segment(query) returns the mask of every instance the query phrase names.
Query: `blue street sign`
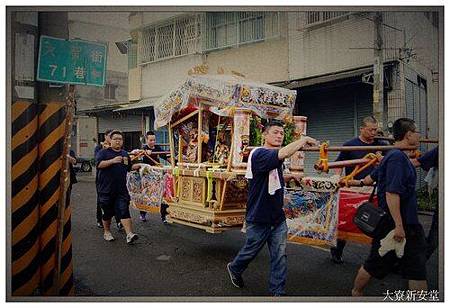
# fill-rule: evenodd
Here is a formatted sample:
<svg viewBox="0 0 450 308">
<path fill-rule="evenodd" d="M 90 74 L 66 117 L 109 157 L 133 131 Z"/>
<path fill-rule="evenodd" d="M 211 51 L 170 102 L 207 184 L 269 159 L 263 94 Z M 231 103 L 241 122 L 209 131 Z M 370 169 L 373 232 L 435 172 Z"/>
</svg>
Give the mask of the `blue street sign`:
<svg viewBox="0 0 450 308">
<path fill-rule="evenodd" d="M 37 77 L 37 81 L 43 81 L 57 83 L 77 84 L 99 86 L 104 86 L 106 77 L 107 45 L 103 43 L 92 42 L 80 40 L 68 40 L 46 36 L 41 36 L 40 41 Z"/>
</svg>

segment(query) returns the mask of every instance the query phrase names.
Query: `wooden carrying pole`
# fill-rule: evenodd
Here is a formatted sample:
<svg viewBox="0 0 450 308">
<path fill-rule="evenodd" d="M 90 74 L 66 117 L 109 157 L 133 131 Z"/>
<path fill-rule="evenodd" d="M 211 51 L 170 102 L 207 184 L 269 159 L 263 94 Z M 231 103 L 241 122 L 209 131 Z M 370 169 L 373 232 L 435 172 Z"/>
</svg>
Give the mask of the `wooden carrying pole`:
<svg viewBox="0 0 450 308">
<path fill-rule="evenodd" d="M 425 138 L 418 141 L 421 143 L 439 143 L 439 140 L 435 139 L 429 139 Z M 390 137 L 376 136 L 375 139 L 378 140 L 383 140 L 395 142 L 394 138 Z"/>
<path fill-rule="evenodd" d="M 327 165 L 328 169 L 332 169 L 348 167 L 369 163 L 368 162 L 372 160 L 367 158 L 362 158 L 360 159 L 346 160 L 340 161 L 330 162 L 329 161 Z M 314 164 L 314 169 L 321 171 L 323 170 L 323 165 L 322 165 L 318 163 Z M 417 157 L 416 153 L 414 153 L 408 156 L 411 158 L 417 158 Z M 381 156 L 380 161 L 382 158 Z"/>
<path fill-rule="evenodd" d="M 170 151 L 152 151 L 152 153 L 150 154 L 155 155 L 168 154 L 172 154 L 171 153 Z"/>
<path fill-rule="evenodd" d="M 391 145 L 388 145 L 384 146 L 330 146 L 326 148 L 330 152 L 353 151 L 385 151 L 394 149 L 405 150 L 417 150 L 418 147 L 414 146 L 402 147 Z M 310 152 L 320 152 L 320 147 L 315 146 L 317 147 L 305 147 L 301 149 L 301 151 Z M 247 150 L 250 151 L 256 147 L 248 147 Z"/>
<path fill-rule="evenodd" d="M 171 152 L 169 151 L 153 151 L 152 150 L 151 155 L 158 155 L 167 154 L 171 154 Z"/>
<path fill-rule="evenodd" d="M 332 152 L 353 151 L 383 151 L 395 149 L 404 150 L 415 150 L 419 147 L 413 146 L 404 147 L 392 146 L 329 146 L 331 147 L 327 147 L 327 150 Z M 302 151 L 313 152 L 318 152 L 320 151 L 320 147 L 305 147 L 301 149 Z"/>
<path fill-rule="evenodd" d="M 361 164 L 365 164 L 369 162 L 371 160 L 369 159 L 355 159 L 353 160 L 348 160 L 342 161 L 330 162 L 328 163 L 328 167 L 329 169 L 336 168 L 341 168 L 353 166 Z M 322 165 L 316 163 L 315 165 L 314 163 L 314 169 L 319 170 L 319 171 L 323 170 L 323 166 L 320 166 Z"/>
</svg>

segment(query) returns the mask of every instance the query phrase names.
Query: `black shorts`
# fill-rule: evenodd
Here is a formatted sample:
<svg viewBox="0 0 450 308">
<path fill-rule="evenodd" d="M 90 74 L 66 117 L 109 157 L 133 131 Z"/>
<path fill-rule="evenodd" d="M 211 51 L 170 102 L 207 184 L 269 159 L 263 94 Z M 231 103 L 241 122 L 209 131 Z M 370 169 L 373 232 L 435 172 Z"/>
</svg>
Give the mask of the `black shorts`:
<svg viewBox="0 0 450 308">
<path fill-rule="evenodd" d="M 364 269 L 373 277 L 380 279 L 384 278 L 387 274 L 391 272 L 393 267 L 397 264 L 399 264 L 403 278 L 409 280 L 426 280 L 426 249 L 427 247 L 423 227 L 420 225 L 406 225 L 405 228 L 406 242 L 404 250 L 404 254 L 402 258 L 397 258 L 395 251 L 390 251 L 382 257 L 379 255 L 378 250 L 380 247 L 380 241 L 382 238 L 373 239 L 370 253 L 364 265 Z"/>
<path fill-rule="evenodd" d="M 116 214 L 120 219 L 124 219 L 131 218 L 129 208 L 130 199 L 129 195 L 124 193 L 120 194 L 121 193 L 114 194 L 98 193 L 98 203 L 102 210 L 102 220 L 110 220 Z"/>
</svg>

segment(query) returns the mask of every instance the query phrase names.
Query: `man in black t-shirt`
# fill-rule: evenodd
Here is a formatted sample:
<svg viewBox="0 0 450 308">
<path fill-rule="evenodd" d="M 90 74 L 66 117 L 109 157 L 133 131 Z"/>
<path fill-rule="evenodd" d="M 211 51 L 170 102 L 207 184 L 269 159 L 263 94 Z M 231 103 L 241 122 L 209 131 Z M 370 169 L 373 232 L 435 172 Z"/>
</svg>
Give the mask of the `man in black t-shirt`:
<svg viewBox="0 0 450 308">
<path fill-rule="evenodd" d="M 377 135 L 379 127 L 378 122 L 373 116 L 368 116 L 363 119 L 361 123 L 360 132 L 359 136 L 344 143 L 343 146 L 374 146 L 387 145 L 386 142 L 375 139 Z M 339 264 L 343 263 L 342 257 L 346 242 L 346 240 L 338 239 L 335 247 L 330 247 L 331 259 L 334 263 Z M 353 160 L 362 158 L 370 153 L 375 153 L 375 151 L 361 150 L 357 151 L 341 151 L 336 161 Z M 353 178 L 359 180 L 363 179 L 372 172 L 374 167 L 372 166 L 367 168 Z M 355 166 L 345 167 L 345 174 L 348 175 L 354 170 Z M 342 173 L 342 168 L 337 172 Z"/>
<path fill-rule="evenodd" d="M 395 265 L 399 264 L 402 276 L 409 281 L 409 290 L 423 292 L 427 291 L 426 270 L 426 243 L 423 228 L 418 219 L 418 212 L 416 190 L 416 171 L 407 154 L 403 151 L 396 149 L 390 151 L 386 154 L 378 167 L 369 177 L 376 178 L 377 188 L 378 206 L 388 214 L 384 229 L 373 238 L 370 253 L 364 264 L 359 270 L 354 282 L 354 286 L 352 290 L 352 296 L 362 296 L 364 289 L 372 277 L 382 279 L 393 270 Z M 393 123 L 393 133 L 395 141 L 395 145 L 399 147 L 418 146 L 420 135 L 413 120 L 405 118 L 400 118 Z M 380 252 L 381 240 L 388 237 L 388 234 L 392 234 L 392 240 L 398 243 L 405 241 L 403 254 L 398 255 L 396 251 L 391 250 L 381 256 Z"/>
<path fill-rule="evenodd" d="M 132 232 L 132 224 L 129 209 L 130 198 L 126 184 L 127 176 L 127 172 L 131 170 L 131 161 L 127 152 L 122 149 L 123 143 L 123 134 L 119 131 L 112 131 L 110 135 L 111 141 L 111 146 L 98 152 L 96 158 L 97 169 L 99 170 L 97 179 L 98 187 L 98 198 L 102 211 L 102 221 L 104 229 L 104 239 L 107 241 L 113 241 L 114 237 L 112 236 L 110 228 L 111 220 L 115 213 L 119 214 L 121 221 L 126 232 L 126 242 L 130 244 L 137 240 L 138 236 Z M 135 169 L 140 168 L 137 165 Z"/>
<path fill-rule="evenodd" d="M 97 145 L 96 146 L 94 150 L 94 159 L 97 155 L 97 154 L 100 150 L 109 148 L 111 145 L 110 133 L 112 132 L 112 129 L 106 129 L 104 133 L 104 141 Z M 97 206 L 96 211 L 97 227 L 99 228 L 103 228 L 101 207 L 98 200 L 98 186 L 97 182 L 98 178 L 98 169 L 96 169 L 96 177 L 95 181 L 97 190 Z M 123 228 L 122 224 L 120 222 L 120 218 L 117 213 L 116 215 L 115 213 L 115 220 L 118 230 L 122 230 Z"/>
<path fill-rule="evenodd" d="M 155 145 L 156 141 L 156 134 L 152 131 L 147 131 L 146 136 L 146 143 L 142 149 L 146 151 L 146 155 L 144 155 L 142 161 L 144 164 L 155 165 L 159 162 L 159 158 L 163 159 L 167 161 L 167 154 L 152 154 L 165 151 L 159 146 Z M 166 217 L 168 205 L 162 201 L 160 209 L 161 219 L 163 223 L 167 223 Z M 140 219 L 142 222 L 146 222 L 146 211 L 140 211 Z"/>
<path fill-rule="evenodd" d="M 291 156 L 305 145 L 317 145 L 316 141 L 310 137 L 304 136 L 281 149 L 284 137 L 284 131 L 282 123 L 274 121 L 268 124 L 264 131 L 265 143 L 263 147 L 255 149 L 250 153 L 246 176 L 249 180 L 249 185 L 246 215 L 246 242 L 232 262 L 227 264 L 227 268 L 232 284 L 238 288 L 242 288 L 244 283 L 241 275 L 266 243 L 269 249 L 271 262 L 269 286 L 270 293 L 274 296 L 285 296 L 285 287 L 287 272 L 287 265 L 286 246 L 288 229 L 283 209 L 284 197 L 284 184 L 282 167 L 284 159 Z"/>
</svg>

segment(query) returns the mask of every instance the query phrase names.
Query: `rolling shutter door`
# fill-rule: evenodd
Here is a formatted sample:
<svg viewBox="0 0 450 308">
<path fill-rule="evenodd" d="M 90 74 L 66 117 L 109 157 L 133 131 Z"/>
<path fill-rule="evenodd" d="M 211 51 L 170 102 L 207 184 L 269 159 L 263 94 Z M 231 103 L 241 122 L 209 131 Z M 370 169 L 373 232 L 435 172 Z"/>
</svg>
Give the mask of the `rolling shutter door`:
<svg viewBox="0 0 450 308">
<path fill-rule="evenodd" d="M 98 117 L 98 130 L 101 134 L 103 132 L 108 128 L 112 129 L 116 129 L 125 132 L 140 132 L 142 128 L 141 125 L 141 115 L 125 115 L 120 118 L 114 118 L 110 115 L 103 115 Z"/>
<path fill-rule="evenodd" d="M 332 89 L 299 90 L 299 98 L 298 115 L 308 116 L 307 131 L 308 135 L 320 141 L 329 141 L 331 145 L 340 145 L 358 135 L 359 131 L 359 123 L 362 118 L 371 114 L 372 107 L 370 93 L 365 85 L 361 84 L 353 84 L 355 85 L 330 88 Z M 318 153 L 307 152 L 305 160 L 305 172 L 310 175 L 317 174 L 313 167 L 319 156 Z M 329 161 L 335 160 L 339 153 L 337 152 L 329 152 Z M 331 175 L 335 173 L 330 172 Z"/>
</svg>

